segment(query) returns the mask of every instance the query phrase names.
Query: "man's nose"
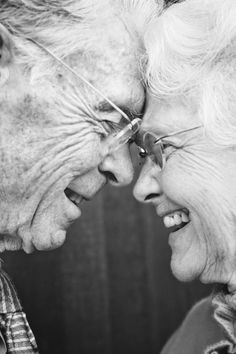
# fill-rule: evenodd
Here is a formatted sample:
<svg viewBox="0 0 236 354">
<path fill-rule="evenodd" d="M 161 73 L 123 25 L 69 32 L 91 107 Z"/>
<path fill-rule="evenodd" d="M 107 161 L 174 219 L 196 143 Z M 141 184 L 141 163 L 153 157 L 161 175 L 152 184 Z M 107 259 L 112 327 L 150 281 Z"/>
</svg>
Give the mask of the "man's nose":
<svg viewBox="0 0 236 354">
<path fill-rule="evenodd" d="M 141 202 L 146 203 L 152 202 L 155 199 L 159 198 L 162 194 L 162 190 L 160 182 L 160 168 L 149 159 L 147 159 L 147 160 L 142 168 L 138 179 L 134 187 L 133 194 L 136 199 Z"/>
<path fill-rule="evenodd" d="M 126 144 L 114 152 L 107 155 L 99 166 L 99 170 L 106 175 L 110 183 L 116 186 L 124 186 L 130 184 L 133 178 L 134 171 L 128 144 Z"/>
</svg>

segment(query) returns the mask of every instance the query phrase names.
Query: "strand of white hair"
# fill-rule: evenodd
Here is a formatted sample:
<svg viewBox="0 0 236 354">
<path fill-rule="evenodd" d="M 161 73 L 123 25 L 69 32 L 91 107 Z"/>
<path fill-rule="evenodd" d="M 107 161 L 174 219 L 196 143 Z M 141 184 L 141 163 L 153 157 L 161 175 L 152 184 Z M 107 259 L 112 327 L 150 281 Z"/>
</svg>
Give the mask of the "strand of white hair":
<svg viewBox="0 0 236 354">
<path fill-rule="evenodd" d="M 236 0 L 186 0 L 171 6 L 158 15 L 153 21 L 146 35 L 145 41 L 148 54 L 147 83 L 154 95 L 158 97 L 177 95 L 189 96 L 197 102 L 199 115 L 206 129 L 207 134 L 217 143 L 235 146 L 236 142 L 236 27 L 235 23 L 236 13 Z"/>
</svg>

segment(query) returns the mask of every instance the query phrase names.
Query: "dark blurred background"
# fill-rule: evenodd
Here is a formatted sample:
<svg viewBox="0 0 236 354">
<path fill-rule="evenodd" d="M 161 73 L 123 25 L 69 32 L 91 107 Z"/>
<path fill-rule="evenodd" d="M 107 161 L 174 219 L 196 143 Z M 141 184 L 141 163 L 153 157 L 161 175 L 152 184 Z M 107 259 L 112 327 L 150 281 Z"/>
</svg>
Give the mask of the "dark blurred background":
<svg viewBox="0 0 236 354">
<path fill-rule="evenodd" d="M 162 346 L 173 331 L 180 323 L 187 311 L 197 300 L 210 293 L 211 288 L 197 282 L 185 284 L 179 282 L 172 276 L 169 265 L 170 261 L 170 252 L 168 244 L 168 234 L 161 221 L 156 215 L 153 207 L 140 205 L 132 196 L 132 187 L 120 189 L 107 186 L 92 202 L 83 203 L 82 217 L 71 227 L 65 244 L 59 249 L 49 252 L 40 252 L 30 255 L 22 253 L 6 253 L 2 256 L 5 269 L 13 279 L 38 342 L 41 354 L 148 354 L 159 353 Z"/>
</svg>

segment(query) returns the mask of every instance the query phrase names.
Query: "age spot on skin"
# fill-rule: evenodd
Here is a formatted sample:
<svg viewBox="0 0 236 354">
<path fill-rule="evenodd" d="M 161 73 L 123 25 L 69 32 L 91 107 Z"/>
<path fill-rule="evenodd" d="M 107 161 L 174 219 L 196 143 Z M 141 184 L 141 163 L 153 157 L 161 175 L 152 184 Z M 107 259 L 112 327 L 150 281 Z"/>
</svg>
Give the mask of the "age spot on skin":
<svg viewBox="0 0 236 354">
<path fill-rule="evenodd" d="M 43 114 L 44 110 L 48 108 L 50 106 L 49 105 L 46 100 L 40 103 L 36 101 L 36 97 L 27 94 L 24 98 L 21 105 L 19 106 L 18 107 L 18 111 L 14 122 L 19 132 L 19 128 L 22 127 L 22 129 L 26 126 L 28 127 L 44 125 L 50 120 Z"/>
</svg>

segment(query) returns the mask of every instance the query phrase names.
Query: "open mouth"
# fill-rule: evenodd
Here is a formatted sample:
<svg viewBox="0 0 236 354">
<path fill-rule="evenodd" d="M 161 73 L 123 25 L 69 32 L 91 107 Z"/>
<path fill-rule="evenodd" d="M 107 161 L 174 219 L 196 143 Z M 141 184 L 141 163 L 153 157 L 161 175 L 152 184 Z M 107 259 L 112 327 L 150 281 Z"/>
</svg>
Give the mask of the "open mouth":
<svg viewBox="0 0 236 354">
<path fill-rule="evenodd" d="M 74 204 L 78 207 L 81 202 L 83 199 L 83 197 L 79 195 L 75 192 L 69 188 L 66 188 L 64 191 L 65 194 L 68 199 Z"/>
<path fill-rule="evenodd" d="M 175 232 L 181 229 L 182 229 L 188 225 L 190 221 L 189 215 L 189 211 L 186 209 L 180 209 L 182 210 L 177 210 L 168 214 L 164 216 L 163 221 L 166 228 L 170 229 L 171 233 Z"/>
</svg>

